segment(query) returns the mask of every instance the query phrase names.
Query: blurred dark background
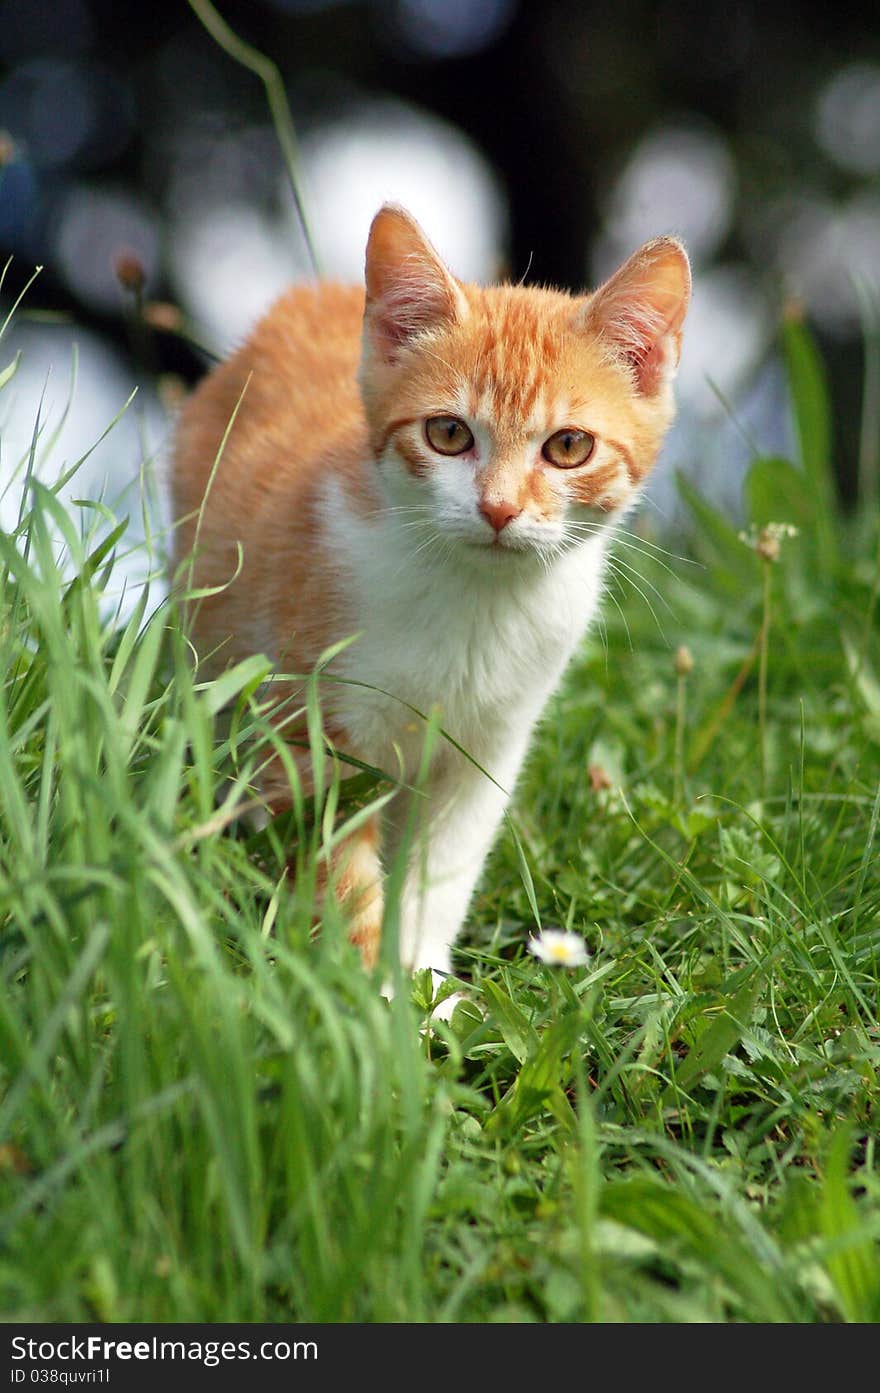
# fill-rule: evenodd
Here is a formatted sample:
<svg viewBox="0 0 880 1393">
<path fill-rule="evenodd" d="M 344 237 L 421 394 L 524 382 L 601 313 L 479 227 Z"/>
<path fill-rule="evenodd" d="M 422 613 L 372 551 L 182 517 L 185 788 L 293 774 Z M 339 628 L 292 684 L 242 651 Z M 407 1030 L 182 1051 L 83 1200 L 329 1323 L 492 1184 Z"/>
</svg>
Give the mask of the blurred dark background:
<svg viewBox="0 0 880 1393">
<path fill-rule="evenodd" d="M 853 494 L 862 369 L 860 310 L 867 285 L 880 279 L 880 19 L 875 8 L 772 0 L 409 0 L 220 0 L 220 11 L 241 37 L 273 58 L 283 74 L 298 133 L 310 221 L 326 274 L 358 279 L 369 216 L 386 196 L 411 206 L 459 275 L 480 280 L 503 274 L 575 288 L 595 284 L 644 239 L 668 230 L 684 235 L 695 263 L 696 291 L 680 379 L 681 420 L 667 454 L 735 513 L 741 475 L 751 449 L 782 450 L 789 444 L 785 389 L 773 346 L 781 307 L 796 298 L 815 327 L 834 383 L 838 471 L 844 496 Z M 37 262 L 45 268 L 29 293 L 15 344 L 26 348 L 13 405 L 5 408 L 0 474 L 14 468 L 49 380 L 62 410 L 74 340 L 79 354 L 76 402 L 64 430 L 96 438 L 138 379 L 144 386 L 138 415 L 97 458 L 120 477 L 168 436 L 168 405 L 209 361 L 173 332 L 139 330 L 117 275 L 120 254 L 143 266 L 146 298 L 180 306 L 193 336 L 219 353 L 234 343 L 286 283 L 310 273 L 261 83 L 214 45 L 184 0 L 156 0 L 144 7 L 98 0 L 0 0 L 0 249 L 15 256 L 2 293 L 7 307 Z M 657 514 L 670 521 L 676 507 L 668 471 L 655 490 Z"/>
</svg>

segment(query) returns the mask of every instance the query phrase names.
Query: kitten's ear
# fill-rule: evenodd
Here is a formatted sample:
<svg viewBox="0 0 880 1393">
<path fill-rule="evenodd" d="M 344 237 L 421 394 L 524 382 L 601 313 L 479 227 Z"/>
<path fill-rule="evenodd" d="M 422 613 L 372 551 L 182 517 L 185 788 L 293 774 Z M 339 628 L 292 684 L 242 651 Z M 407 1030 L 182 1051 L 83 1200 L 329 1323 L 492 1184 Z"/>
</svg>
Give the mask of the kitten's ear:
<svg viewBox="0 0 880 1393">
<path fill-rule="evenodd" d="M 681 332 L 691 295 L 691 275 L 688 257 L 682 244 L 674 238 L 659 238 L 645 244 L 591 297 L 587 306 L 585 323 L 612 343 L 634 370 L 640 394 L 653 397 L 674 374 L 680 356 Z"/>
<path fill-rule="evenodd" d="M 415 221 L 405 210 L 395 205 L 385 204 L 376 215 L 371 226 L 366 252 L 366 331 L 371 345 L 385 362 L 394 363 L 402 349 L 415 335 L 465 315 L 467 308 L 461 289 Z"/>
</svg>

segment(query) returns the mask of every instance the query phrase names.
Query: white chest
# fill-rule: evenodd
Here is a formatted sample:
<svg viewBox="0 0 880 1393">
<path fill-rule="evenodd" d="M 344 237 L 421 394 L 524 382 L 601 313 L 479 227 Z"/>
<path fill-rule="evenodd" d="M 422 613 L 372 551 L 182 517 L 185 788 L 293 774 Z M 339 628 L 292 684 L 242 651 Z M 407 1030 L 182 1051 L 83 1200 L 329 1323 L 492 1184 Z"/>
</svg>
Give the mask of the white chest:
<svg viewBox="0 0 880 1393">
<path fill-rule="evenodd" d="M 524 741 L 595 611 L 600 593 L 603 549 L 598 539 L 559 558 L 550 570 L 503 555 L 476 566 L 455 552 L 430 556 L 412 555 L 411 543 L 386 523 L 370 524 L 336 512 L 332 525 L 351 582 L 351 610 L 359 637 L 333 664 L 337 673 L 360 685 L 337 687 L 334 703 L 361 749 L 381 765 L 399 748 L 409 768 L 419 760 L 424 728 L 416 712 L 426 715 L 439 706 L 443 728 L 477 760 L 497 766 L 506 745 Z"/>
</svg>

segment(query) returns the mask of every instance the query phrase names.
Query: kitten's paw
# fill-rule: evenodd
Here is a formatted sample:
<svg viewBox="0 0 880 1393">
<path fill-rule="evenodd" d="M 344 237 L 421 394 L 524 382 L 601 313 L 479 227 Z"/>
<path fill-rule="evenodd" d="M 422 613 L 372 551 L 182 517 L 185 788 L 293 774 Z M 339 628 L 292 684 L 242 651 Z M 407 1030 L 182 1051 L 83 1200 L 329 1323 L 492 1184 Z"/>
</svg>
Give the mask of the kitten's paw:
<svg viewBox="0 0 880 1393">
<path fill-rule="evenodd" d="M 460 990 L 450 990 L 453 979 L 445 973 L 427 969 L 420 969 L 425 975 L 425 982 L 417 984 L 413 996 L 414 1003 L 425 1013 L 425 1022 L 423 1028 L 428 1028 L 436 1021 L 450 1021 L 457 1005 L 466 1001 L 479 1013 L 479 1008 L 466 993 Z M 395 997 L 394 983 L 386 981 L 380 989 L 381 996 L 390 1001 Z M 431 980 L 427 982 L 427 975 L 430 970 Z M 419 984 L 423 990 L 418 990 Z"/>
<path fill-rule="evenodd" d="M 444 998 L 434 1006 L 430 1014 L 430 1021 L 442 1020 L 446 1022 L 450 1020 L 457 1005 L 466 998 L 461 991 L 455 991 Z"/>
</svg>

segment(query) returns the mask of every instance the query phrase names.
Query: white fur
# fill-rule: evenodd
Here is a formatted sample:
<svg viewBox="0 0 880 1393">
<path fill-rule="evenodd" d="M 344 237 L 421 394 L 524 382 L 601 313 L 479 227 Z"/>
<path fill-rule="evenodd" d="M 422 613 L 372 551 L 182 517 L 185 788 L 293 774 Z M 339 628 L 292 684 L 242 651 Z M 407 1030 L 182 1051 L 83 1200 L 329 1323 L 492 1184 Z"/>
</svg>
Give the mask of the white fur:
<svg viewBox="0 0 880 1393">
<path fill-rule="evenodd" d="M 353 627 L 361 636 L 333 663 L 336 673 L 366 686 L 330 686 L 328 697 L 364 757 L 411 781 L 416 775 L 423 747 L 424 725 L 411 708 L 426 714 L 439 705 L 444 730 L 470 754 L 473 764 L 443 740 L 432 762 L 426 794 L 418 800 L 420 833 L 412 850 L 402 900 L 400 948 L 405 966 L 449 972 L 450 952 L 518 774 L 534 724 L 592 616 L 599 598 L 607 529 L 548 561 L 537 552 L 476 545 L 459 532 L 437 528 L 435 540 L 424 541 L 420 527 L 404 527 L 408 514 L 390 509 L 365 517 L 351 506 L 339 484 L 327 483 L 322 514 L 326 543 L 350 573 L 349 593 L 357 597 Z M 386 845 L 386 864 L 391 864 L 410 806 L 402 796 L 393 803 Z M 474 535 L 484 540 L 489 529 L 471 504 Z M 397 474 L 394 497 L 399 500 L 405 481 Z"/>
</svg>

